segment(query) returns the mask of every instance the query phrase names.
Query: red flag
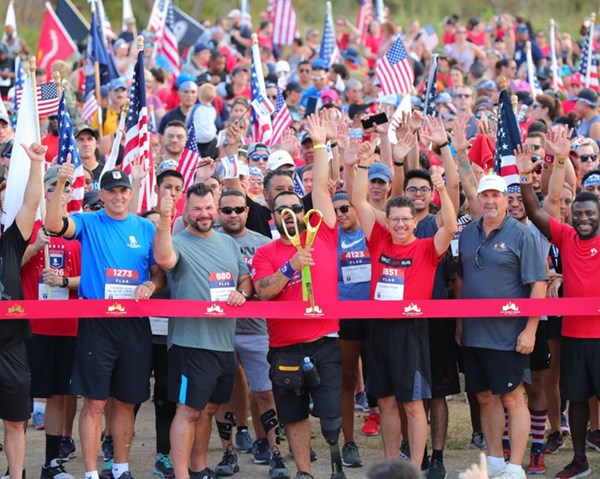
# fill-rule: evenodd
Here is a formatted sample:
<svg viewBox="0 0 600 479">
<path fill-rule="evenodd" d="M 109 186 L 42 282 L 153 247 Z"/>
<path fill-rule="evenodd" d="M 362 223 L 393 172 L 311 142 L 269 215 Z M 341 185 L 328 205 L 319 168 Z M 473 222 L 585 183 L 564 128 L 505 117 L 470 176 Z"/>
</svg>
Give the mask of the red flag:
<svg viewBox="0 0 600 479">
<path fill-rule="evenodd" d="M 65 60 L 70 56 L 77 52 L 77 48 L 70 36 L 56 15 L 49 2 L 45 3 L 46 13 L 42 28 L 36 56 L 37 60 L 37 65 L 41 68 L 45 68 L 49 70 L 51 63 L 56 60 Z"/>
</svg>

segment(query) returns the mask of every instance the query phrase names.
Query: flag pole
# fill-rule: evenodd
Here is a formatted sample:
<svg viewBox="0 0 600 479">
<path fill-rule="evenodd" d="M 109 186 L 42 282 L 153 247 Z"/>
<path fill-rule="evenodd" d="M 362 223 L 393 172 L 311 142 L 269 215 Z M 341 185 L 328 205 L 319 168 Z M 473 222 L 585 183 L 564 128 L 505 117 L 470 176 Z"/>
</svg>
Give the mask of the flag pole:
<svg viewBox="0 0 600 479">
<path fill-rule="evenodd" d="M 586 75 L 584 80 L 584 84 L 585 88 L 590 88 L 591 79 L 592 57 L 594 52 L 593 41 L 593 35 L 595 23 L 596 15 L 593 11 L 590 16 L 590 24 L 587 35 L 589 43 L 588 46 L 588 51 L 586 69 Z"/>
<path fill-rule="evenodd" d="M 41 138 L 38 108 L 37 86 L 37 82 L 35 74 L 36 70 L 36 57 L 33 55 L 29 57 L 29 70 L 30 76 L 29 80 L 31 85 L 34 114 L 34 141 L 40 144 Z M 49 244 L 44 244 L 44 264 L 45 268 L 50 268 L 49 255 Z M 43 199 L 38 205 L 42 222 L 44 222 L 46 214 L 46 207 L 45 202 Z M 39 180 L 42 185 L 42 191 L 44 191 L 43 184 L 43 167 L 39 179 Z M 48 287 L 48 295 L 50 291 Z"/>
<path fill-rule="evenodd" d="M 99 138 L 103 138 L 103 123 L 101 101 L 101 95 L 100 72 L 100 66 L 99 61 L 95 57 L 94 62 L 95 93 L 98 107 L 97 110 L 98 128 Z M 96 0 L 91 0 L 91 4 L 92 16 L 94 13 L 98 16 L 99 14 L 98 9 L 96 4 Z M 102 30 L 102 40 L 105 40 L 104 36 L 104 32 Z M 94 57 L 96 56 L 94 53 Z"/>
</svg>

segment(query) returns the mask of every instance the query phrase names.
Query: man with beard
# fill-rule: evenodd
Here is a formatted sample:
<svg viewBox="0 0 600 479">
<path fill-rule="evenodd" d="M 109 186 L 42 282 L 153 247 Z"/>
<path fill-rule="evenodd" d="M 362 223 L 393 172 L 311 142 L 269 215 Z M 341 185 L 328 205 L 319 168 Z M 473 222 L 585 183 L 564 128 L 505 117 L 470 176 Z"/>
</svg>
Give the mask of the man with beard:
<svg viewBox="0 0 600 479">
<path fill-rule="evenodd" d="M 481 423 L 488 450 L 488 475 L 509 479 L 526 478 L 521 465 L 530 430 L 530 418 L 522 387 L 523 381 L 530 382 L 530 366 L 529 355 L 533 350 L 539 316 L 526 317 L 467 318 L 457 322 L 456 338 L 462 345 L 464 369 L 466 381 L 465 388 L 468 393 L 475 393 L 481 409 Z M 529 229 L 507 214 L 508 201 L 506 184 L 502 176 L 488 175 L 481 178 L 477 192 L 477 201 L 482 218 L 464 228 L 459 239 L 459 266 L 457 278 L 457 287 L 463 299 L 514 298 L 544 298 L 546 293 L 546 269 L 534 237 Z M 509 434 L 511 448 L 510 461 L 505 463 L 502 446 L 502 435 L 504 428 L 504 409 L 508 410 Z"/>
<path fill-rule="evenodd" d="M 531 173 L 541 161 L 533 163 L 529 160 L 530 152 L 526 147 L 523 155 L 517 155 L 517 164 L 521 178 L 521 189 L 526 212 L 529 218 L 550 241 L 559 248 L 561 253 L 564 297 L 597 297 L 597 279 L 599 267 L 600 234 L 600 202 L 593 193 L 583 192 L 576 196 L 572 204 L 572 226 L 557 221 L 540 208 L 531 184 Z M 561 350 L 561 397 L 569 402 L 569 420 L 573 442 L 574 456 L 572 462 L 556 474 L 557 479 L 581 478 L 592 473 L 585 452 L 587 424 L 589 419 L 589 409 L 588 400 L 594 396 L 600 399 L 600 316 L 584 316 L 564 315 L 563 320 Z M 554 168 L 566 168 L 569 158 L 561 154 L 565 157 L 555 157 Z"/>
<path fill-rule="evenodd" d="M 188 317 L 184 318 L 170 318 L 168 335 L 169 361 L 169 400 L 179 404 L 171 426 L 171 454 L 176 478 L 186 478 L 192 474 L 209 479 L 216 479 L 216 475 L 207 465 L 207 456 L 213 418 L 219 406 L 230 400 L 237 365 L 234 356 L 235 318 L 224 318 Z M 225 301 L 232 306 L 241 306 L 253 293 L 248 269 L 236 243 L 232 238 L 214 231 L 213 227 L 217 214 L 216 200 L 212 189 L 204 184 L 196 184 L 188 189 L 184 213 L 188 227 L 174 237 L 170 234 L 174 202 L 168 190 L 161 199 L 159 208 L 160 218 L 154 240 L 154 252 L 157 263 L 166 271 L 171 297 L 177 299 L 201 299 L 213 301 Z M 240 469 L 232 447 L 225 451 L 226 458 L 231 463 L 232 473 Z"/>
<path fill-rule="evenodd" d="M 277 449 L 272 449 L 277 445 L 276 434 L 277 419 L 271 381 L 268 374 L 269 368 L 267 358 L 269 337 L 265 318 L 246 318 L 236 323 L 235 352 L 241 366 L 245 373 L 250 391 L 251 411 L 257 411 L 252 416 L 257 439 L 252 448 L 253 462 L 259 464 L 270 463 L 270 475 L 272 479 L 289 477 L 289 472 Z M 246 196 L 239 190 L 226 190 L 219 199 L 219 218 L 223 232 L 235 240 L 248 267 L 251 271 L 254 256 L 258 248 L 271 242 L 270 238 L 246 228 L 249 208 L 246 204 Z M 248 391 L 246 387 L 235 389 L 246 398 L 232 397 L 230 402 L 237 413 L 238 431 L 240 431 L 240 421 L 244 421 L 248 407 L 247 399 Z M 222 406 L 217 413 L 217 421 L 227 424 L 230 432 L 233 425 L 227 415 L 228 408 Z M 241 413 L 238 407 L 242 402 Z M 221 472 L 217 467 L 217 473 Z"/>
<path fill-rule="evenodd" d="M 280 318 L 268 318 L 271 371 L 277 371 L 276 364 L 294 364 L 298 367 L 306 357 L 314 358 L 320 379 L 320 384 L 304 384 L 301 369 L 296 388 L 286 387 L 285 380 L 277 383 L 273 376 L 273 390 L 279 418 L 286 427 L 287 437 L 298 468 L 296 479 L 311 479 L 310 442 L 309 402 L 311 397 L 314 403 L 312 414 L 320 419 L 322 433 L 330 448 L 332 467 L 332 479 L 344 478 L 338 440 L 342 422 L 340 406 L 341 380 L 341 360 L 339 347 L 334 336 L 338 329 L 338 321 L 318 318 L 288 318 L 283 312 Z M 334 254 L 337 244 L 336 218 L 328 188 L 328 161 L 325 143 L 327 139 L 326 118 L 320 112 L 307 118 L 307 129 L 313 141 L 314 155 L 313 184 L 312 196 L 314 207 L 322 213 L 323 221 L 311 248 L 296 249 L 285 234 L 282 213 L 285 209 L 291 209 L 296 217 L 299 231 L 295 231 L 295 224 L 289 215 L 285 223 L 290 234 L 300 236 L 301 244 L 305 245 L 307 236 L 303 220 L 305 213 L 301 198 L 292 191 L 281 192 L 270 201 L 274 222 L 282 237 L 260 248 L 256 253 L 253 263 L 254 275 L 253 279 L 258 297 L 262 300 L 289 301 L 298 301 L 302 299 L 301 269 L 305 266 L 312 266 L 313 291 L 316 305 L 336 296 L 337 286 L 337 262 Z"/>
<path fill-rule="evenodd" d="M 41 139 L 41 144 L 47 147 L 45 158 L 46 162 L 50 163 L 58 155 L 59 133 L 59 129 L 58 114 L 53 114 L 48 117 L 48 131 L 46 135 Z"/>
</svg>

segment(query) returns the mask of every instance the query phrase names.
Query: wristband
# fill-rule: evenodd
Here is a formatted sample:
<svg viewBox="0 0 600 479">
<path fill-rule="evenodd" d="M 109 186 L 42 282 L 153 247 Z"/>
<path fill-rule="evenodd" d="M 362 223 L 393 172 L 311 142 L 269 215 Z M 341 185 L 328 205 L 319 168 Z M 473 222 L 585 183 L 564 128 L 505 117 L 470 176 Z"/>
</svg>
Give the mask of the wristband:
<svg viewBox="0 0 600 479">
<path fill-rule="evenodd" d="M 399 162 L 395 161 L 393 162 L 394 166 L 401 167 L 403 167 L 404 166 L 404 162 Z"/>
<path fill-rule="evenodd" d="M 279 270 L 288 280 L 292 280 L 294 276 L 295 272 L 291 264 L 291 261 L 287 261 L 284 265 L 281 266 Z"/>
<path fill-rule="evenodd" d="M 325 149 L 327 148 L 325 144 L 316 144 L 313 146 L 313 150 Z"/>
<path fill-rule="evenodd" d="M 62 281 L 62 286 L 63 288 L 67 288 L 69 285 L 69 278 L 65 276 L 63 276 Z"/>
<path fill-rule="evenodd" d="M 438 145 L 437 145 L 440 150 L 445 147 L 449 146 L 449 144 L 450 144 L 448 140 L 446 140 L 446 141 Z"/>
<path fill-rule="evenodd" d="M 357 168 L 367 170 L 369 170 L 369 166 L 363 165 L 358 164 L 357 167 Z"/>
<path fill-rule="evenodd" d="M 330 145 L 331 148 L 334 148 L 338 146 L 338 142 L 337 141 L 335 142 L 331 142 Z"/>
<path fill-rule="evenodd" d="M 153 291 L 155 290 L 156 286 L 152 281 L 148 280 L 143 283 L 142 284 L 147 287 Z"/>
<path fill-rule="evenodd" d="M 554 156 L 549 154 L 546 154 L 544 158 L 544 163 L 552 164 L 554 161 Z"/>
<path fill-rule="evenodd" d="M 531 173 L 527 173 L 525 174 L 521 174 L 520 177 L 520 183 L 523 184 L 531 184 L 532 182 L 532 175 Z"/>
</svg>

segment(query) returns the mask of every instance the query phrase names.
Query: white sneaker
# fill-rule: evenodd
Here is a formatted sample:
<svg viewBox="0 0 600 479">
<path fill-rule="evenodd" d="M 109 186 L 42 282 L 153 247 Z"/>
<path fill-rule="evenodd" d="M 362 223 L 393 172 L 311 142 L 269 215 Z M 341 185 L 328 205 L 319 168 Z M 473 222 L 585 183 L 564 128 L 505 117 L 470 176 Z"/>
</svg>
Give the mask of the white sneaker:
<svg viewBox="0 0 600 479">
<path fill-rule="evenodd" d="M 506 466 L 504 463 L 501 467 L 494 466 L 488 463 L 487 470 L 488 476 L 490 479 L 502 477 L 502 475 L 505 471 L 506 470 Z"/>
<path fill-rule="evenodd" d="M 499 479 L 526 479 L 526 474 L 522 467 L 517 468 L 519 469 L 513 468 L 505 467 L 504 471 L 499 475 Z M 490 478 L 491 479 L 492 475 Z"/>
</svg>

